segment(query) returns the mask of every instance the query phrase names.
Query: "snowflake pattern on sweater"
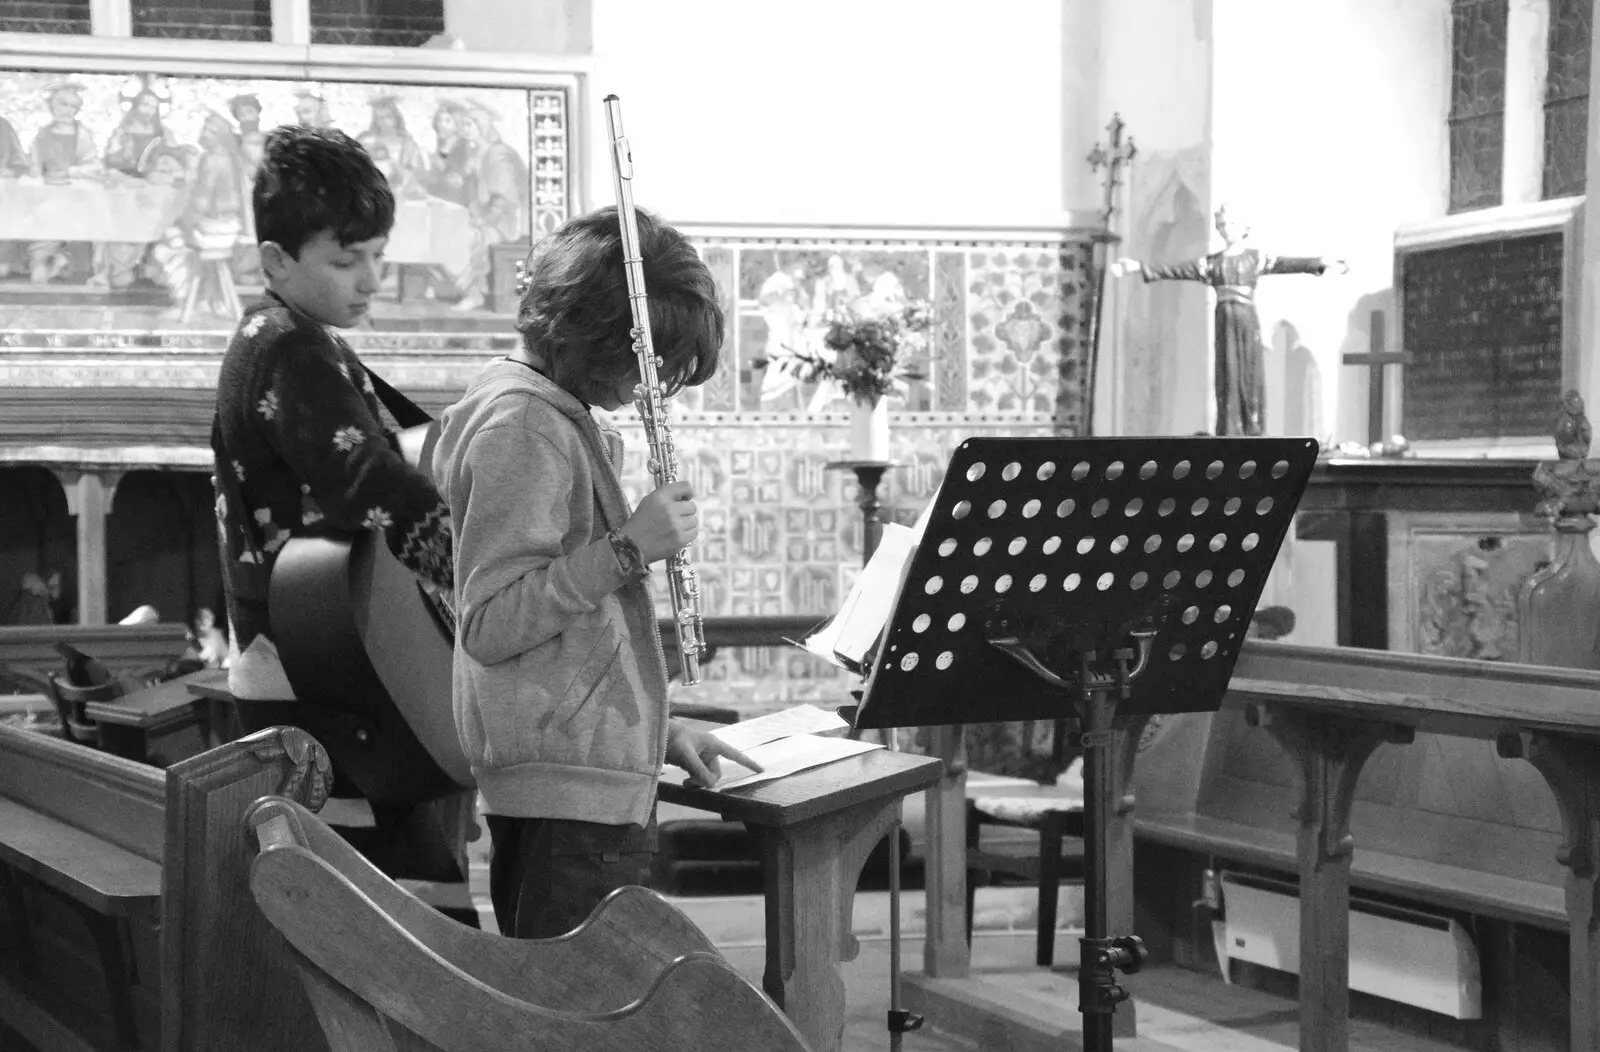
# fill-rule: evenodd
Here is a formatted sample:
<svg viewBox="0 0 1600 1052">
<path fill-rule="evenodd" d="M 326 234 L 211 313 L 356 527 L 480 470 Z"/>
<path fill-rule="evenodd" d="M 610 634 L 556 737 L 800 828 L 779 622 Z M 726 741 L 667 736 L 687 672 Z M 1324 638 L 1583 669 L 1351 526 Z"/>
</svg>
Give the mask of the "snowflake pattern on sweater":
<svg viewBox="0 0 1600 1052">
<path fill-rule="evenodd" d="M 233 507 L 219 483 L 218 505 L 225 585 L 237 648 L 244 652 L 260 634 L 272 639 L 264 593 L 277 554 L 292 536 L 381 531 L 390 550 L 428 585 L 448 595 L 453 586 L 450 516 L 435 486 L 399 454 L 380 403 L 356 354 L 338 335 L 270 294 L 246 313 L 225 354 L 218 380 L 216 470 L 237 479 L 239 508 Z"/>
</svg>

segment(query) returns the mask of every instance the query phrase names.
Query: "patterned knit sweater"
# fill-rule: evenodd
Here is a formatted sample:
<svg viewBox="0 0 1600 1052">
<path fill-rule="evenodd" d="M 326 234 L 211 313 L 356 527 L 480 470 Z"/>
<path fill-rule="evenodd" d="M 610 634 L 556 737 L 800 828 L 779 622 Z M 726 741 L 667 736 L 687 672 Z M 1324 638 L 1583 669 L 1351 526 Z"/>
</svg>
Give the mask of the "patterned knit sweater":
<svg viewBox="0 0 1600 1052">
<path fill-rule="evenodd" d="M 427 583 L 448 594 L 453 587 L 450 515 L 435 486 L 399 454 L 371 381 L 354 351 L 334 332 L 270 294 L 247 311 L 227 350 L 220 369 L 213 446 L 223 575 L 232 632 L 230 688 L 238 697 L 262 700 L 292 700 L 272 638 L 266 595 L 276 555 L 291 537 L 381 530 L 392 553 Z"/>
</svg>

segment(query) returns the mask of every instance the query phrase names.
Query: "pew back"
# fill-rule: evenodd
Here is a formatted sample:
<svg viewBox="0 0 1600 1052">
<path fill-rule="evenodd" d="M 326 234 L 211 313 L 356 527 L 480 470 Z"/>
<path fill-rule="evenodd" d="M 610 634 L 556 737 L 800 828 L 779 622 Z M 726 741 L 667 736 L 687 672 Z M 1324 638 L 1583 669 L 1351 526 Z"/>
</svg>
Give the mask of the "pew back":
<svg viewBox="0 0 1600 1052">
<path fill-rule="evenodd" d="M 318 808 L 330 779 L 326 756 L 309 735 L 285 728 L 263 731 L 161 770 L 37 732 L 0 725 L 0 877 L 6 897 L 0 956 L 18 953 L 15 982 L 0 975 L 0 1019 L 39 1048 L 240 1049 L 321 1048 L 325 1045 L 281 939 L 256 909 L 248 887 L 248 865 L 255 852 L 245 838 L 242 815 L 257 797 L 281 793 Z"/>
<path fill-rule="evenodd" d="M 62 657 L 53 647 L 58 642 L 65 642 L 96 659 L 115 676 L 135 675 L 160 669 L 182 654 L 188 643 L 188 628 L 179 623 L 151 623 L 135 625 L 38 625 L 0 626 L 0 689 L 4 689 L 4 680 L 12 680 L 14 690 L 22 684 L 33 684 L 31 689 L 43 692 L 46 675 L 61 670 Z"/>
</svg>

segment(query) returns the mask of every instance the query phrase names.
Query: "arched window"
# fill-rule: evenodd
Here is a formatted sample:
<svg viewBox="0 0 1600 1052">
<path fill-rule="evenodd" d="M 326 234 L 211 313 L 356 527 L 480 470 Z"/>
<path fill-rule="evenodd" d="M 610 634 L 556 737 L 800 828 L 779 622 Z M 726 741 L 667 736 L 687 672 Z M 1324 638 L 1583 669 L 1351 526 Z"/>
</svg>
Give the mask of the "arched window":
<svg viewBox="0 0 1600 1052">
<path fill-rule="evenodd" d="M 1502 164 L 1503 160 L 1508 0 L 1452 0 L 1452 73 L 1449 124 L 1450 169 L 1449 211 L 1453 213 L 1499 205 L 1502 201 Z"/>
<path fill-rule="evenodd" d="M 1545 85 L 1542 197 L 1546 199 L 1585 193 L 1585 182 L 1591 31 L 1593 0 L 1550 0 L 1550 24 L 1548 38 L 1548 71 Z"/>
</svg>

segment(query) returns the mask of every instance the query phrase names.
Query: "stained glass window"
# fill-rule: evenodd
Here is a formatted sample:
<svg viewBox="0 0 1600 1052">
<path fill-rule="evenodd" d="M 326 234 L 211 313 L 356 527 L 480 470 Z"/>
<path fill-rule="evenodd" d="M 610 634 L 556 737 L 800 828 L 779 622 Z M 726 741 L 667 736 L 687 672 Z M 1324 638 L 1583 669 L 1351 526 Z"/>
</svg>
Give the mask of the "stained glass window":
<svg viewBox="0 0 1600 1052">
<path fill-rule="evenodd" d="M 1550 25 L 1548 39 L 1548 65 L 1544 109 L 1544 149 L 1542 195 L 1546 199 L 1584 193 L 1591 34 L 1593 0 L 1550 0 Z"/>
<path fill-rule="evenodd" d="M 132 13 L 132 29 L 134 37 L 260 41 L 271 41 L 271 0 L 178 0 L 178 2 L 151 4 L 134 2 Z"/>
<path fill-rule="evenodd" d="M 0 3 L 0 32 L 22 32 L 68 34 L 88 34 L 91 30 L 90 0 L 28 0 L 28 2 Z"/>
<path fill-rule="evenodd" d="M 1508 0 L 1452 0 L 1452 70 L 1449 124 L 1450 164 L 1449 211 L 1457 212 L 1499 205 L 1502 200 L 1502 163 L 1504 148 L 1504 120 Z"/>
<path fill-rule="evenodd" d="M 311 5 L 310 14 L 312 43 L 404 47 L 420 46 L 444 31 L 443 0 L 316 0 Z"/>
</svg>

